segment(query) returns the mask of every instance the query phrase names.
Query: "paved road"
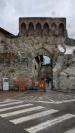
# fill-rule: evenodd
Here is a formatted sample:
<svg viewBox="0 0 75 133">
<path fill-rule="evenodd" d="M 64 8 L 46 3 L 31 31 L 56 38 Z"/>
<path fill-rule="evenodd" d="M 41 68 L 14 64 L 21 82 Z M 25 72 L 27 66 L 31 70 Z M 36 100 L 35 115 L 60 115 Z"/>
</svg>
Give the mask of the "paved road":
<svg viewBox="0 0 75 133">
<path fill-rule="evenodd" d="M 29 97 L 29 95 L 27 95 L 27 97 L 23 95 L 23 96 L 11 99 L 7 99 L 3 100 L 0 101 L 0 133 L 36 133 L 71 133 L 75 133 L 75 101 L 74 99 L 66 100 L 66 102 L 64 102 L 64 100 L 60 102 L 61 101 L 55 101 L 49 97 L 47 99 L 47 96 L 43 95 L 38 97 L 33 95 Z"/>
<path fill-rule="evenodd" d="M 53 103 L 58 104 L 62 103 L 75 101 L 75 94 L 69 93 L 70 94 L 66 93 L 62 93 L 58 92 L 59 93 L 51 91 L 49 92 L 51 93 L 39 92 L 33 92 L 35 93 L 32 92 L 28 93 L 24 93 L 20 96 L 17 97 L 18 99 L 23 100 L 29 102 L 37 102 L 44 103 L 42 102 L 47 103 Z"/>
</svg>

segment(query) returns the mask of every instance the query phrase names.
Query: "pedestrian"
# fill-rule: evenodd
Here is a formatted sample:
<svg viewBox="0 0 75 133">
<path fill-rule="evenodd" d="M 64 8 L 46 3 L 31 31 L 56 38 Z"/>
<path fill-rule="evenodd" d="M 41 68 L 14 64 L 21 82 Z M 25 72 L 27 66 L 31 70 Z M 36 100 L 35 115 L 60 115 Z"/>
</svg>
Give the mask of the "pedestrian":
<svg viewBox="0 0 75 133">
<path fill-rule="evenodd" d="M 51 88 L 51 82 L 52 80 L 49 76 L 46 80 L 47 87 Z"/>
<path fill-rule="evenodd" d="M 38 81 L 35 81 L 35 88 L 37 91 L 38 87 Z"/>
<path fill-rule="evenodd" d="M 47 78 L 46 81 L 48 88 L 49 86 L 49 78 Z"/>
<path fill-rule="evenodd" d="M 39 88 L 44 90 L 45 92 L 46 90 L 46 86 L 45 81 L 42 77 L 41 80 L 39 82 Z"/>
</svg>

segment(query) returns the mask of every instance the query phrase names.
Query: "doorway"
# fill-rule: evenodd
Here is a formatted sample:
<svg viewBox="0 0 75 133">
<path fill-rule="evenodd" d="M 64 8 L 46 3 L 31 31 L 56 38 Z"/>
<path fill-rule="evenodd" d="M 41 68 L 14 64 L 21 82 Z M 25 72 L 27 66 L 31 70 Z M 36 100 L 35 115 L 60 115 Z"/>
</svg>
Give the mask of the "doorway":
<svg viewBox="0 0 75 133">
<path fill-rule="evenodd" d="M 53 58 L 51 56 L 45 55 L 43 55 L 42 53 L 38 55 L 33 59 L 32 68 L 33 70 L 32 74 L 33 72 L 33 79 L 35 80 L 39 80 L 43 78 L 45 81 L 48 80 L 49 80 L 49 85 L 50 89 L 53 89 Z"/>
</svg>

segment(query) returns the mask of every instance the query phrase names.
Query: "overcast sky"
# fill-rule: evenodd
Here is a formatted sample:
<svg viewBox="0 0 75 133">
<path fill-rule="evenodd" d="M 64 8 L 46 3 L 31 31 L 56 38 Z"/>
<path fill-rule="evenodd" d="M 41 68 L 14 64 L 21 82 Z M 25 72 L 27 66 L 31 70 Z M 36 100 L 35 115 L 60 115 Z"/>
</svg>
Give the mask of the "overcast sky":
<svg viewBox="0 0 75 133">
<path fill-rule="evenodd" d="M 69 37 L 75 38 L 75 0 L 0 0 L 0 27 L 4 28 L 10 32 L 14 34 L 17 34 L 18 32 L 18 23 L 19 17 L 24 17 L 33 16 L 38 17 L 36 16 L 40 17 L 38 16 L 47 17 L 66 17 L 67 19 L 67 26 Z"/>
</svg>

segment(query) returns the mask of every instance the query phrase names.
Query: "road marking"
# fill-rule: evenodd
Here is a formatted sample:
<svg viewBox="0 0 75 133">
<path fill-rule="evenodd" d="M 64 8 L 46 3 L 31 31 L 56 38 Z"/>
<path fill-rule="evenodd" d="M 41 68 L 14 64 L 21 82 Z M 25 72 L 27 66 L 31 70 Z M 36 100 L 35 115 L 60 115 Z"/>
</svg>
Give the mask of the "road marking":
<svg viewBox="0 0 75 133">
<path fill-rule="evenodd" d="M 20 101 L 22 100 L 12 99 L 5 99 L 5 101 Z"/>
<path fill-rule="evenodd" d="M 75 102 L 75 99 L 70 99 L 72 100 L 69 100 L 57 101 L 56 102 L 52 100 L 51 102 L 49 101 L 41 101 L 39 100 L 40 101 L 35 101 L 33 102 L 44 103 L 48 103 L 59 104 L 72 102 Z"/>
<path fill-rule="evenodd" d="M 75 128 L 73 128 L 69 130 L 63 133 L 75 133 Z"/>
<path fill-rule="evenodd" d="M 35 101 L 33 102 L 44 103 L 54 103 L 56 102 L 44 101 Z"/>
<path fill-rule="evenodd" d="M 16 109 L 18 108 L 31 106 L 34 104 L 25 104 L 23 105 L 19 105 L 17 106 L 16 104 L 16 106 L 4 108 L 0 109 L 0 112 L 7 111 L 7 110 Z"/>
<path fill-rule="evenodd" d="M 28 116 L 22 117 L 15 119 L 9 121 L 15 124 L 23 123 L 24 122 L 35 119 L 47 116 L 48 115 L 58 112 L 58 110 L 50 109 L 52 110 L 42 111 L 43 112 L 33 114 Z"/>
<path fill-rule="evenodd" d="M 7 113 L 1 114 L 0 115 L 2 117 L 8 117 L 20 114 L 33 111 L 38 110 L 40 110 L 46 107 L 38 106 L 37 107 L 27 108 L 29 109 L 24 109 L 20 110 Z"/>
<path fill-rule="evenodd" d="M 62 104 L 62 103 L 75 102 L 75 99 L 62 100 L 62 101 L 54 101 L 53 99 L 50 99 L 49 97 L 46 97 L 44 96 L 44 98 L 49 99 L 47 101 L 44 101 L 42 100 L 43 99 L 43 97 L 34 97 L 34 98 L 30 97 L 31 98 L 26 100 L 26 101 L 31 101 L 31 102 L 41 102 L 41 103 L 53 103 L 53 104 Z M 38 98 L 37 101 L 36 98 Z M 24 97 L 24 98 L 26 98 Z M 28 98 L 28 97 L 27 97 Z M 49 100 L 49 101 L 48 101 Z"/>
<path fill-rule="evenodd" d="M 0 101 L 0 104 L 12 102 L 22 101 L 20 100 L 19 100 L 7 99 L 3 100 L 5 101 Z"/>
<path fill-rule="evenodd" d="M 55 102 L 58 104 L 63 103 L 74 102 L 75 102 L 75 99 L 72 99 L 68 100 L 64 100 Z"/>
<path fill-rule="evenodd" d="M 9 106 L 7 105 L 12 105 L 16 104 L 23 103 L 23 101 L 18 101 L 20 102 L 13 102 L 0 105 L 0 107 Z"/>
<path fill-rule="evenodd" d="M 51 120 L 49 120 L 45 122 L 39 124 L 30 128 L 24 129 L 25 130 L 30 133 L 35 133 L 42 130 L 52 126 L 56 124 L 60 123 L 71 118 L 75 117 L 75 115 L 70 114 L 66 114 L 64 115 Z M 72 132 L 71 131 L 71 133 L 72 133 Z"/>
<path fill-rule="evenodd" d="M 50 98 L 46 96 L 43 97 L 47 99 L 51 102 L 56 102 Z"/>
<path fill-rule="evenodd" d="M 1 102 L 0 103 L 0 104 L 5 103 L 12 102 L 9 100 L 5 100 Z"/>
</svg>

